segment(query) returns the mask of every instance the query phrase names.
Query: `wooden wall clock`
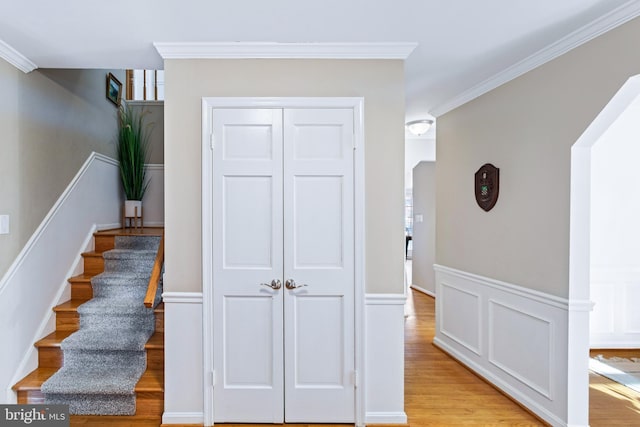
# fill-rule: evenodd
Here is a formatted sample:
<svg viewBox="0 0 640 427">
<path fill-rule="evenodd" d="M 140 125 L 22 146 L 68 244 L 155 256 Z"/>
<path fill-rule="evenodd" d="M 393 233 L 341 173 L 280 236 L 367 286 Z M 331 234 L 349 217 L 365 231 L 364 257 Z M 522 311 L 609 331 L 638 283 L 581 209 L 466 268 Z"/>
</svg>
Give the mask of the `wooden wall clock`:
<svg viewBox="0 0 640 427">
<path fill-rule="evenodd" d="M 499 191 L 499 169 L 489 163 L 487 163 L 480 168 L 475 174 L 475 196 L 478 204 L 484 211 L 489 211 L 494 207 L 497 202 Z"/>
</svg>

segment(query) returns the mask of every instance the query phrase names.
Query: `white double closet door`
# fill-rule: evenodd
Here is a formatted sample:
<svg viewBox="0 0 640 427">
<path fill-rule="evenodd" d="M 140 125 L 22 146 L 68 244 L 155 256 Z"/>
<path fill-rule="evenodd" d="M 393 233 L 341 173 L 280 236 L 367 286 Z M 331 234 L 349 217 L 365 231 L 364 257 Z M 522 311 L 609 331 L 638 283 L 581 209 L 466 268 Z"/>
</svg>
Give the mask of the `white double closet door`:
<svg viewBox="0 0 640 427">
<path fill-rule="evenodd" d="M 213 317 L 215 385 L 213 409 L 215 422 L 355 422 L 354 326 L 354 156 L 353 109 L 213 109 L 212 116 L 214 141 L 213 186 Z"/>
</svg>

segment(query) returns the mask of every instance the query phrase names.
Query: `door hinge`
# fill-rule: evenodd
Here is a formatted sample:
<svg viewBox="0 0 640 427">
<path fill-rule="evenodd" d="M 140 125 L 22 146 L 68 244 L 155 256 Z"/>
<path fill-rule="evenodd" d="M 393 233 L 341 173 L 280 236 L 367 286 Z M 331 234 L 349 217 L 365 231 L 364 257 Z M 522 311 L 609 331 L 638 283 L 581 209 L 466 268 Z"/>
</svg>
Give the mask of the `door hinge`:
<svg viewBox="0 0 640 427">
<path fill-rule="evenodd" d="M 215 387 L 216 379 L 215 370 L 209 373 L 209 384 L 211 387 Z"/>
<path fill-rule="evenodd" d="M 359 381 L 358 371 L 356 370 L 355 369 L 352 373 L 352 379 L 354 387 L 357 388 L 360 386 Z"/>
<path fill-rule="evenodd" d="M 214 135 L 212 132 L 210 135 L 210 146 L 211 150 L 214 150 Z"/>
</svg>

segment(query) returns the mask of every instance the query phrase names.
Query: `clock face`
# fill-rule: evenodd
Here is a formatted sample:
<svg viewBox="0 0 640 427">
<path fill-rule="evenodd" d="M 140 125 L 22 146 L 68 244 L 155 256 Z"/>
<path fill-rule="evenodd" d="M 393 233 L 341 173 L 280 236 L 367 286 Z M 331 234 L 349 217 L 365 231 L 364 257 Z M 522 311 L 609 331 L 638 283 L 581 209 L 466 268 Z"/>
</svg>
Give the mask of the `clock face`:
<svg viewBox="0 0 640 427">
<path fill-rule="evenodd" d="M 475 174 L 475 195 L 477 203 L 483 210 L 488 211 L 494 207 L 497 201 L 499 186 L 499 169 L 490 164 L 484 164 Z"/>
</svg>

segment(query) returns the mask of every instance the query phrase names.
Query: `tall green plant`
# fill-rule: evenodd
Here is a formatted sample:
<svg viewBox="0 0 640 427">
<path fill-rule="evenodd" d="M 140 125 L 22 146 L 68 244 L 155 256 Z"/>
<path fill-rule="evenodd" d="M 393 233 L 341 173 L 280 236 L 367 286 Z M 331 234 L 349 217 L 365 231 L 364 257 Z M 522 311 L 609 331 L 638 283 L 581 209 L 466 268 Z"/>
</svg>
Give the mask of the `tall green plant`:
<svg viewBox="0 0 640 427">
<path fill-rule="evenodd" d="M 123 105 L 119 108 L 118 117 L 118 139 L 117 150 L 121 179 L 125 195 L 128 200 L 142 200 L 149 183 L 146 177 L 145 163 L 149 161 L 149 131 L 148 127 L 153 124 L 144 125 L 144 117 L 147 112 L 138 112 Z"/>
</svg>

